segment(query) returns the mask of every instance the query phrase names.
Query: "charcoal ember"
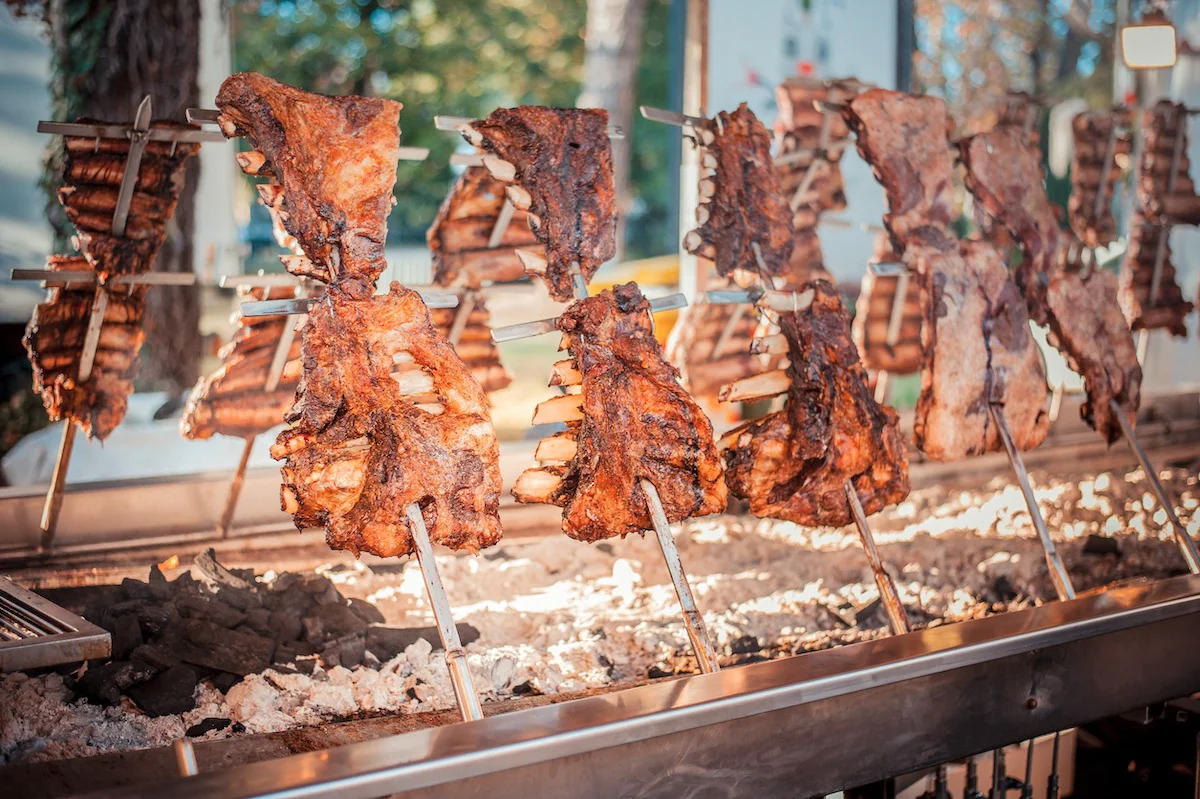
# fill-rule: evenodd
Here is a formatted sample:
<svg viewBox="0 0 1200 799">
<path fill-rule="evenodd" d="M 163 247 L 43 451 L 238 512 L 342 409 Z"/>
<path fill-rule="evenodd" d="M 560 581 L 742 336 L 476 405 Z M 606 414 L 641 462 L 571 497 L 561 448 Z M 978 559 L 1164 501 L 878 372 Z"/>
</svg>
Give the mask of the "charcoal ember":
<svg viewBox="0 0 1200 799">
<path fill-rule="evenodd" d="M 200 737 L 212 731 L 218 731 L 223 730 L 230 726 L 232 722 L 229 718 L 208 717 L 188 728 L 184 734 L 188 737 Z"/>
<path fill-rule="evenodd" d="M 307 592 L 299 585 L 293 582 L 285 589 L 268 592 L 264 598 L 264 605 L 273 611 L 280 610 L 294 611 L 303 614 L 314 602 L 312 595 Z"/>
<path fill-rule="evenodd" d="M 1122 554 L 1118 541 L 1111 537 L 1092 534 L 1087 537 L 1082 550 L 1083 554 L 1089 555 L 1106 556 L 1112 555 L 1120 558 Z"/>
<path fill-rule="evenodd" d="M 216 598 L 225 604 L 243 611 L 262 606 L 262 602 L 256 591 L 252 589 L 227 586 L 221 586 L 216 593 Z"/>
<path fill-rule="evenodd" d="M 993 580 L 990 587 L 991 592 L 995 602 L 1006 603 L 1011 601 L 1019 596 L 1019 592 L 1006 575 L 1000 575 Z"/>
<path fill-rule="evenodd" d="M 511 693 L 515 696 L 537 695 L 541 693 L 530 681 L 526 680 L 512 687 Z"/>
<path fill-rule="evenodd" d="M 133 661 L 145 664 L 158 670 L 165 670 L 181 663 L 181 658 L 177 652 L 169 646 L 165 646 L 160 643 L 149 643 L 140 645 L 131 652 L 129 658 Z"/>
<path fill-rule="evenodd" d="M 383 624 L 387 620 L 375 605 L 365 600 L 358 598 L 350 598 L 347 601 L 350 608 L 354 613 L 369 623 L 374 623 Z"/>
<path fill-rule="evenodd" d="M 201 619 L 221 627 L 231 629 L 236 627 L 246 619 L 246 614 L 241 611 L 213 598 L 202 595 L 193 595 L 180 598 L 176 602 L 176 606 L 183 617 Z"/>
<path fill-rule="evenodd" d="M 115 660 L 126 660 L 135 649 L 143 644 L 143 638 L 141 628 L 137 618 L 133 615 L 123 615 L 115 618 L 111 642 L 111 657 Z"/>
<path fill-rule="evenodd" d="M 366 654 L 366 634 L 364 632 L 345 635 L 326 644 L 321 653 L 322 660 L 327 668 L 338 666 L 350 668 L 363 664 Z"/>
<path fill-rule="evenodd" d="M 120 703 L 122 693 L 139 683 L 151 679 L 157 673 L 156 669 L 143 663 L 128 661 L 115 661 L 106 664 L 90 667 L 76 685 L 76 691 L 93 702 L 109 706 L 114 706 Z"/>
<path fill-rule="evenodd" d="M 647 673 L 647 677 L 651 679 L 656 679 L 666 677 L 674 676 L 675 674 L 674 670 L 667 664 L 655 664 L 648 669 Z"/>
<path fill-rule="evenodd" d="M 234 630 L 230 630 L 200 619 L 189 618 L 180 620 L 181 639 L 178 644 L 178 650 L 184 662 L 244 676 L 262 671 L 270 665 L 276 644 L 271 638 Z"/>
<path fill-rule="evenodd" d="M 304 631 L 304 626 L 300 609 L 293 607 L 285 607 L 278 610 L 272 610 L 269 614 L 269 626 L 271 630 L 271 634 L 275 641 L 280 643 L 294 641 L 299 638 Z"/>
<path fill-rule="evenodd" d="M 190 666 L 180 664 L 161 672 L 148 681 L 131 686 L 126 693 L 143 712 L 152 717 L 183 713 L 195 708 L 194 693 L 199 681 L 197 674 Z"/>
<path fill-rule="evenodd" d="M 323 604 L 318 606 L 304 619 L 305 637 L 311 643 L 323 643 L 351 634 L 366 633 L 369 623 L 344 604 Z"/>
<path fill-rule="evenodd" d="M 131 599 L 108 607 L 103 612 L 99 624 L 111 632 L 115 629 L 116 618 L 125 615 L 131 615 L 137 618 L 144 637 L 151 638 L 161 634 L 175 621 L 180 618 L 174 604 L 140 599 Z"/>
<path fill-rule="evenodd" d="M 728 654 L 735 655 L 748 654 L 758 652 L 763 648 L 761 643 L 756 636 L 746 635 L 733 640 L 728 647 Z"/>
<path fill-rule="evenodd" d="M 155 585 L 132 578 L 124 578 L 120 587 L 129 599 L 159 600 L 166 599 L 169 595 L 169 589 L 165 583 Z"/>
<path fill-rule="evenodd" d="M 248 610 L 245 615 L 245 619 L 242 625 L 254 633 L 266 636 L 273 636 L 273 630 L 270 621 L 273 612 L 266 608 L 259 607 Z"/>
<path fill-rule="evenodd" d="M 243 676 L 241 675 L 229 672 L 220 672 L 210 677 L 209 681 L 215 689 L 219 690 L 222 694 L 226 694 L 231 688 L 242 680 Z"/>
<path fill-rule="evenodd" d="M 170 582 L 171 591 L 176 596 L 199 593 L 201 589 L 201 584 L 191 575 L 190 571 L 184 571 L 176 579 Z"/>
<path fill-rule="evenodd" d="M 368 629 L 366 638 L 367 648 L 375 657 L 384 662 L 396 656 L 418 640 L 425 639 L 436 649 L 442 645 L 436 627 L 401 628 L 382 625 L 371 625 Z M 462 644 L 466 646 L 481 637 L 477 628 L 465 623 L 460 623 L 456 625 Z"/>
</svg>

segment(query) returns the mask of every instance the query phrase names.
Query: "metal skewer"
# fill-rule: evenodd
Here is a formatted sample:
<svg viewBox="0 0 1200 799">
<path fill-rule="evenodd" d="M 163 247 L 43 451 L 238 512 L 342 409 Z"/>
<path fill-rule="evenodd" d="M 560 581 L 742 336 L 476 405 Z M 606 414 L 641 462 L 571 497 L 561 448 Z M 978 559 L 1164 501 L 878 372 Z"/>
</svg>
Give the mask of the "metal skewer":
<svg viewBox="0 0 1200 799">
<path fill-rule="evenodd" d="M 1060 600 L 1075 599 L 1075 593 L 1068 572 L 1059 555 L 1047 528 L 1029 479 L 1025 465 L 1004 417 L 1002 405 L 991 403 L 989 409 L 1014 471 L 1036 531 L 1041 541 L 1049 569 L 1050 577 Z"/>
<path fill-rule="evenodd" d="M 220 111 L 216 109 L 188 108 L 185 113 L 186 119 L 193 124 L 219 124 Z M 406 146 L 397 147 L 398 160 L 407 161 L 423 161 L 429 156 L 429 148 Z M 226 140 L 230 137 L 220 136 L 220 138 L 211 140 Z"/>
<path fill-rule="evenodd" d="M 1140 464 L 1160 506 L 1164 511 L 1172 528 L 1174 536 L 1189 570 L 1193 574 L 1200 573 L 1200 554 L 1195 543 L 1178 517 L 1173 503 L 1168 496 L 1164 487 L 1137 436 L 1133 427 L 1118 403 L 1114 400 L 1110 400 L 1111 408 L 1119 423 L 1125 438 Z"/>
<path fill-rule="evenodd" d="M 470 315 L 473 311 L 477 302 L 477 292 L 469 291 L 463 295 L 456 310 L 454 319 L 448 333 L 447 339 L 452 346 L 457 345 L 466 327 Z"/>
<path fill-rule="evenodd" d="M 692 647 L 702 673 L 712 673 L 720 670 L 716 653 L 692 593 L 664 510 L 657 490 L 649 480 L 642 478 L 640 483 L 644 493 L 663 557 L 682 608 L 685 624 Z"/>
<path fill-rule="evenodd" d="M 445 653 L 445 659 L 458 703 L 464 721 L 481 720 L 483 715 L 449 603 L 437 569 L 433 551 L 420 507 L 417 503 L 412 503 L 406 510 L 417 559 Z"/>
<path fill-rule="evenodd" d="M 454 132 L 459 130 L 461 126 L 470 124 L 479 120 L 475 118 L 469 117 L 449 115 L 435 115 L 434 120 L 435 128 L 440 131 Z M 608 133 L 610 139 L 624 139 L 625 135 L 624 131 L 621 127 L 614 125 L 609 125 L 607 129 Z"/>
<path fill-rule="evenodd" d="M 495 328 L 491 331 L 493 342 L 500 343 L 551 333 L 557 330 L 558 317 Z M 681 293 L 676 293 L 650 300 L 651 311 L 656 312 L 683 308 L 687 306 L 686 296 Z"/>
<path fill-rule="evenodd" d="M 1034 795 L 1033 776 L 1033 770 L 1034 752 L 1036 739 L 1032 738 L 1027 741 L 1027 747 L 1024 779 L 1024 783 L 1021 789 L 1020 799 L 1033 799 Z"/>
<path fill-rule="evenodd" d="M 966 772 L 963 799 L 985 799 L 984 795 L 978 790 L 978 757 L 974 756 L 967 759 L 966 764 Z"/>
<path fill-rule="evenodd" d="M 893 634 L 898 635 L 911 631 L 908 619 L 894 582 L 884 566 L 878 554 L 875 541 L 859 497 L 852 483 L 848 480 L 844 483 L 844 488 L 860 538 L 865 553 L 874 576 L 878 591 Z"/>
<path fill-rule="evenodd" d="M 322 299 L 319 297 L 306 298 L 268 300 L 245 302 L 240 305 L 240 312 L 245 317 L 258 317 L 308 313 L 312 306 Z M 418 291 L 427 308 L 456 308 L 459 301 L 457 294 L 440 289 L 434 290 L 425 287 L 410 286 L 406 287 Z"/>
</svg>

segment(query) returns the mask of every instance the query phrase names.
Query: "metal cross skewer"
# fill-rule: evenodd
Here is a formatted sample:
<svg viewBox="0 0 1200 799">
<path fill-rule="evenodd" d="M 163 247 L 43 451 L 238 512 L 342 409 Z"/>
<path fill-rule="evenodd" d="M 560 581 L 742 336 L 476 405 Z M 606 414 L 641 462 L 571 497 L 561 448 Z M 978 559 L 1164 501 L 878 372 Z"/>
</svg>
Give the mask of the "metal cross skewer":
<svg viewBox="0 0 1200 799">
<path fill-rule="evenodd" d="M 437 569 L 433 551 L 420 507 L 417 503 L 412 503 L 406 510 L 419 568 L 423 578 L 445 654 L 445 659 L 460 710 L 464 721 L 481 720 L 483 715 L 449 603 Z"/>
<path fill-rule="evenodd" d="M 463 125 L 468 125 L 479 120 L 475 118 L 469 117 L 449 115 L 435 115 L 434 119 L 435 127 L 438 131 L 454 132 L 458 131 Z M 607 131 L 610 139 L 624 139 L 625 135 L 624 131 L 621 127 L 614 125 L 609 125 Z"/>
<path fill-rule="evenodd" d="M 1060 600 L 1075 599 L 1075 593 L 1068 572 L 1059 555 L 1047 528 L 1030 482 L 1027 470 L 1004 417 L 1002 404 L 989 403 L 989 409 L 1019 484 L 1034 526 L 1042 544 L 1049 569 L 1050 577 Z"/>
<path fill-rule="evenodd" d="M 859 533 L 860 540 L 872 571 L 892 633 L 898 635 L 909 632 L 910 628 L 907 615 L 892 577 L 885 568 L 878 554 L 875 541 L 859 497 L 851 481 L 847 480 L 843 486 Z"/>
<path fill-rule="evenodd" d="M 1200 554 L 1195 543 L 1178 517 L 1175 508 L 1146 452 L 1137 437 L 1133 426 L 1118 403 L 1114 400 L 1110 400 L 1111 408 L 1121 427 L 1124 437 L 1137 458 L 1143 470 L 1160 506 L 1166 514 L 1175 538 L 1190 572 L 1194 574 L 1200 573 Z"/>
</svg>

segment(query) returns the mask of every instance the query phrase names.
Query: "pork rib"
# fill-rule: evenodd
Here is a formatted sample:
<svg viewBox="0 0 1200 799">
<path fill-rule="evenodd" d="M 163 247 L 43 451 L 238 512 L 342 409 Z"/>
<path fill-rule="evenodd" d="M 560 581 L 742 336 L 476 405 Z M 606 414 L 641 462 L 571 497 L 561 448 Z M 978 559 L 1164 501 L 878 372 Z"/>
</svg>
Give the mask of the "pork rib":
<svg viewBox="0 0 1200 799">
<path fill-rule="evenodd" d="M 734 429 L 722 438 L 729 491 L 747 499 L 754 515 L 783 519 L 809 526 L 850 524 L 852 517 L 844 486 L 847 481 L 852 482 L 868 515 L 906 498 L 909 488 L 907 457 L 896 412 L 875 402 L 867 386 L 867 376 L 851 338 L 850 319 L 835 288 L 827 281 L 815 281 L 805 286 L 815 294 L 808 310 L 780 314 L 780 325 L 788 344 L 789 356 L 787 399 L 784 409 Z"/>
<path fill-rule="evenodd" d="M 1193 308 L 1192 304 L 1184 299 L 1173 263 L 1169 237 L 1171 228 L 1148 220 L 1142 214 L 1135 214 L 1130 221 L 1129 246 L 1124 257 L 1119 278 L 1119 299 L 1124 316 L 1133 330 L 1165 329 L 1180 337 L 1187 337 L 1186 318 Z M 1160 244 L 1163 249 L 1159 278 L 1156 288 L 1154 275 Z M 1168 239 L 1160 242 L 1160 236 Z"/>
<path fill-rule="evenodd" d="M 1068 204 L 1068 214 L 1071 228 L 1078 238 L 1088 246 L 1093 248 L 1111 243 L 1117 236 L 1116 220 L 1112 208 L 1112 200 L 1116 183 L 1120 180 L 1122 171 L 1117 159 L 1128 158 L 1133 148 L 1131 128 L 1132 112 L 1127 109 L 1116 108 L 1110 111 L 1080 113 L 1072 121 L 1074 152 L 1071 168 L 1071 194 Z"/>
<path fill-rule="evenodd" d="M 379 275 L 386 267 L 384 247 L 399 154 L 399 102 L 379 98 L 329 97 L 303 91 L 255 73 L 238 73 L 226 79 L 217 95 L 218 121 L 226 137 L 247 136 L 264 162 L 257 174 L 272 173 L 282 185 L 282 206 L 279 218 L 317 270 L 328 279 L 341 280 L 348 291 L 352 280 L 357 296 L 369 296 Z M 305 276 L 312 276 L 312 266 L 296 273 Z"/>
<path fill-rule="evenodd" d="M 616 250 L 616 204 L 611 147 L 607 129 L 608 115 L 603 109 L 563 109 L 531 106 L 495 110 L 487 119 L 471 122 L 460 129 L 466 139 L 484 153 L 484 166 L 500 181 L 513 184 L 505 192 L 518 210 L 527 211 L 528 225 L 545 248 L 544 277 L 553 298 L 563 302 L 573 297 L 571 266 L 577 263 L 585 281 L 589 281 L 600 265 L 614 257 Z"/>
<path fill-rule="evenodd" d="M 495 543 L 501 535 L 498 507 L 501 484 L 497 442 L 484 392 L 432 323 L 420 296 L 394 282 L 388 295 L 358 299 L 348 295 L 335 283 L 310 311 L 303 339 L 304 369 L 296 401 L 287 418 L 293 427 L 280 433 L 270 453 L 284 460 L 282 502 L 299 528 L 324 526 L 330 547 L 388 557 L 412 553 L 413 547 L 405 514 L 408 505 L 419 502 L 433 542 L 474 552 Z"/>
<path fill-rule="evenodd" d="M 555 504 L 563 507 L 563 531 L 570 537 L 591 542 L 653 528 L 641 479 L 647 479 L 655 486 L 670 522 L 721 512 L 726 505 L 726 487 L 709 420 L 677 382 L 678 372 L 665 361 L 653 333 L 649 304 L 633 282 L 574 302 L 557 322 L 571 360 L 557 367 L 551 385 L 580 385 L 580 394 L 568 394 L 543 403 L 534 421 L 566 421 L 568 432 L 543 440 L 535 457 L 544 465 L 523 472 L 512 491 L 518 502 Z"/>
<path fill-rule="evenodd" d="M 688 252 L 714 261 L 719 276 L 728 277 L 740 270 L 756 275 L 760 272 L 752 245 L 759 244 L 766 273 L 786 276 L 793 251 L 791 211 L 784 197 L 782 185 L 770 153 L 771 135 L 744 102 L 733 113 L 722 112 L 697 128 L 701 153 L 702 176 L 699 186 L 698 227 L 686 234 L 682 245 Z"/>
</svg>

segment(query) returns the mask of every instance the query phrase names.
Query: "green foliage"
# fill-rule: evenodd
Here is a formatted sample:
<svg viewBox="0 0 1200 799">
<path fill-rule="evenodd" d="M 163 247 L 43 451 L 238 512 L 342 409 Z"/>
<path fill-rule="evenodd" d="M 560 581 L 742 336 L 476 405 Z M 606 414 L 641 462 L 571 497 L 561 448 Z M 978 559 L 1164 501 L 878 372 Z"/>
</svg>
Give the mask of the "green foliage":
<svg viewBox="0 0 1200 799">
<path fill-rule="evenodd" d="M 236 69 L 261 72 L 285 83 L 324 93 L 390 97 L 406 104 L 401 116 L 402 144 L 430 148 L 430 157 L 422 163 L 401 163 L 397 184 L 398 204 L 389 223 L 395 239 L 419 243 L 454 178 L 447 158 L 465 146 L 458 134 L 436 131 L 432 118 L 438 114 L 482 116 L 500 106 L 526 104 L 572 106 L 579 93 L 586 0 L 490 0 L 486 3 L 460 0 L 231 0 Z"/>
</svg>

